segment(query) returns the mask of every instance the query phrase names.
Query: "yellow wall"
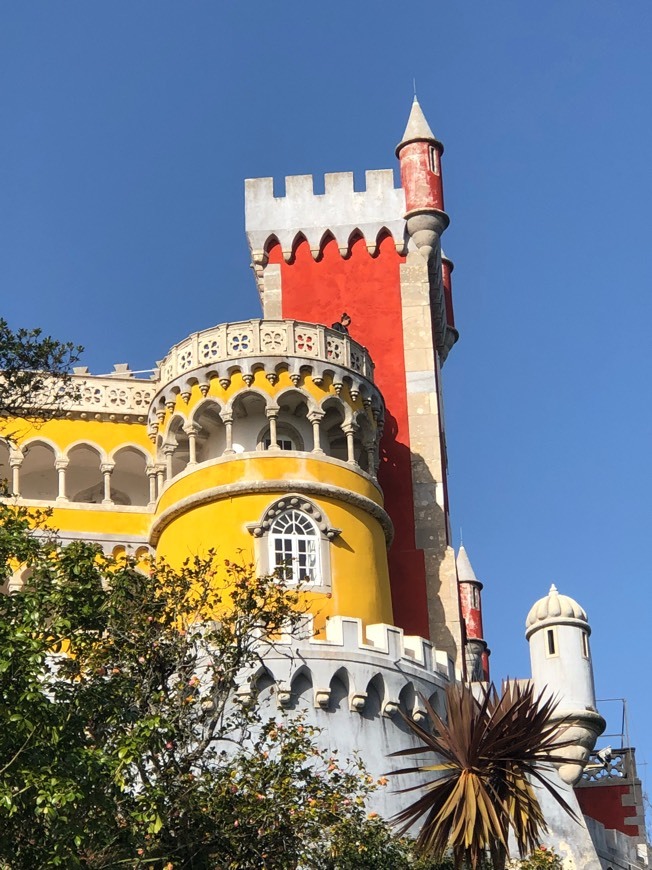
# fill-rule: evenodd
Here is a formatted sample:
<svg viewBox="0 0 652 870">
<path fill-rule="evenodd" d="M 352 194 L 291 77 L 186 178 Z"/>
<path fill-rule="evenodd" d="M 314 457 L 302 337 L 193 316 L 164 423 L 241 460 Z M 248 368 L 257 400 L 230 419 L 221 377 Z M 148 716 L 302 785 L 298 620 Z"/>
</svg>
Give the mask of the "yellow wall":
<svg viewBox="0 0 652 870">
<path fill-rule="evenodd" d="M 53 419 L 36 425 L 20 421 L 13 427 L 9 424 L 13 439 L 19 446 L 24 443 L 41 439 L 53 444 L 62 452 L 77 442 L 87 443 L 103 450 L 107 455 L 117 447 L 130 444 L 138 445 L 153 456 L 153 446 L 147 434 L 146 424 L 142 423 L 72 419 Z"/>
<path fill-rule="evenodd" d="M 353 493 L 381 508 L 382 493 L 369 479 L 343 463 L 313 454 L 293 455 L 256 452 L 223 457 L 182 473 L 168 484 L 158 500 L 154 514 L 146 508 L 80 504 L 53 505 L 52 526 L 64 532 L 76 532 L 91 538 L 104 535 L 150 538 L 158 553 L 177 567 L 189 556 L 200 555 L 215 547 L 220 559 L 256 562 L 255 548 L 267 539 L 255 539 L 245 526 L 258 522 L 266 509 L 278 498 L 286 496 L 293 483 L 321 487 L 319 492 L 302 491 L 302 495 L 314 503 L 326 516 L 330 525 L 343 531 L 328 545 L 330 557 L 330 591 L 305 593 L 319 629 L 328 615 L 361 617 L 365 623 L 392 622 L 392 615 L 385 536 L 379 519 L 360 506 L 349 503 L 341 493 Z M 74 443 L 82 442 L 97 447 L 108 457 L 119 445 L 138 445 L 156 462 L 155 448 L 148 436 L 146 423 L 85 419 L 55 419 L 35 426 L 22 422 L 10 429 L 18 445 L 41 439 L 53 445 L 62 455 Z M 225 390 L 214 377 L 211 381 L 209 395 L 226 402 L 245 386 L 241 374 L 235 374 Z M 256 372 L 254 386 L 273 396 L 293 385 L 288 373 L 280 371 L 277 383 L 272 385 L 262 372 Z M 309 378 L 302 379 L 302 387 L 319 402 L 334 390 L 328 376 L 318 386 Z M 167 421 L 178 411 L 187 416 L 203 397 L 195 384 L 187 403 L 178 396 L 175 411 L 166 410 Z M 362 409 L 361 399 L 352 400 L 345 384 L 340 397 L 356 410 Z M 243 484 L 248 491 L 235 493 L 228 489 Z M 272 487 L 271 481 L 284 481 L 286 486 Z M 263 484 L 269 491 L 258 491 Z"/>
<path fill-rule="evenodd" d="M 182 476 L 171 483 L 160 500 L 157 513 L 168 518 L 165 523 L 156 523 L 157 552 L 175 566 L 180 566 L 184 559 L 196 555 L 204 555 L 213 547 L 221 559 L 258 563 L 255 546 L 265 546 L 266 539 L 254 539 L 246 525 L 259 522 L 264 512 L 273 501 L 288 494 L 284 488 L 262 493 L 255 491 L 256 483 L 277 480 L 328 483 L 332 494 L 301 492 L 324 513 L 332 527 L 342 529 L 341 535 L 329 544 L 331 575 L 330 596 L 323 593 L 306 593 L 319 627 L 328 615 L 359 616 L 365 623 L 392 622 L 385 535 L 378 519 L 338 497 L 336 487 L 364 496 L 378 505 L 381 501 L 380 493 L 369 481 L 348 468 L 316 459 L 264 454 L 244 454 L 239 457 L 210 463 Z M 239 483 L 251 486 L 251 491 L 233 495 L 228 492 L 231 486 Z M 215 490 L 214 500 L 204 504 L 197 503 L 197 498 L 211 489 Z"/>
</svg>

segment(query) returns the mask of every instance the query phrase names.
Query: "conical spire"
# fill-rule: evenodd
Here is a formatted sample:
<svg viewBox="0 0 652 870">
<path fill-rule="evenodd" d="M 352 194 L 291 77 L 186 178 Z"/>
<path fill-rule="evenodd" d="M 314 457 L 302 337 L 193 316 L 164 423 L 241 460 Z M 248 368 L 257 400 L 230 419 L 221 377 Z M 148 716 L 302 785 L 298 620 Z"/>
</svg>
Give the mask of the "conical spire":
<svg viewBox="0 0 652 870">
<path fill-rule="evenodd" d="M 458 577 L 460 583 L 468 582 L 479 583 L 469 559 L 468 555 L 463 545 L 461 545 L 459 550 L 456 561 Z"/>
<path fill-rule="evenodd" d="M 397 147 L 397 155 L 401 148 L 409 142 L 426 140 L 439 144 L 427 121 L 416 96 L 415 95 L 413 102 L 407 125 L 401 141 Z"/>
</svg>

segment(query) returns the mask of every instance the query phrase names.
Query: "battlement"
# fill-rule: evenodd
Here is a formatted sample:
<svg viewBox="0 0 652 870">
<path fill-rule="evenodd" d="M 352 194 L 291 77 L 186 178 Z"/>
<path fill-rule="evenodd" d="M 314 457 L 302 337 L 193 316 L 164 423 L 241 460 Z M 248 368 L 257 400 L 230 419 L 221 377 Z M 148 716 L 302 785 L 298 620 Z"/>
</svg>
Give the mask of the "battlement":
<svg viewBox="0 0 652 870">
<path fill-rule="evenodd" d="M 364 626 L 359 618 L 335 616 L 327 620 L 324 639 L 314 637 L 313 618 L 308 614 L 299 632 L 283 636 L 267 648 L 263 654 L 266 675 L 271 676 L 277 687 L 277 700 L 280 707 L 292 705 L 297 679 L 309 680 L 313 687 L 314 706 L 329 710 L 335 682 L 346 687 L 349 710 L 356 712 L 368 711 L 369 698 L 375 694 L 380 700 L 379 713 L 392 717 L 401 706 L 412 715 L 423 708 L 419 696 L 432 697 L 450 682 L 460 678 L 455 672 L 453 663 L 446 653 L 435 649 L 432 643 L 421 637 L 405 636 L 401 628 L 385 624 Z M 247 694 L 256 683 L 259 674 L 251 674 L 241 691 Z"/>
<path fill-rule="evenodd" d="M 273 178 L 246 179 L 245 184 L 245 221 L 247 235 L 254 265 L 264 262 L 271 241 L 277 239 L 287 261 L 292 255 L 297 238 L 300 234 L 306 238 L 314 257 L 319 254 L 325 237 L 333 235 L 343 255 L 348 252 L 353 238 L 361 233 L 370 252 L 375 252 L 380 234 L 389 231 L 400 253 L 404 251 L 407 243 L 405 228 L 405 196 L 402 188 L 395 188 L 392 169 L 367 171 L 365 175 L 366 187 L 364 191 L 354 191 L 354 177 L 352 172 L 328 173 L 324 175 L 324 194 L 315 194 L 313 175 L 286 176 L 286 192 L 284 197 L 274 197 Z"/>
</svg>

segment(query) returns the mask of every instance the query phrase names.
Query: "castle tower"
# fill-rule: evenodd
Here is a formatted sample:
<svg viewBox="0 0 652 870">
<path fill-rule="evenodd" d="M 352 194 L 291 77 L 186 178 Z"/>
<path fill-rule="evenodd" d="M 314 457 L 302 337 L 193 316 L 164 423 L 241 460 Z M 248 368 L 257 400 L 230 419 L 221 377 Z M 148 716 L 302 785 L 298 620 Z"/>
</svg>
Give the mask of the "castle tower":
<svg viewBox="0 0 652 870">
<path fill-rule="evenodd" d="M 532 678 L 536 691 L 551 694 L 560 700 L 554 716 L 555 720 L 566 720 L 570 725 L 559 738 L 563 741 L 574 740 L 574 745 L 560 749 L 560 756 L 576 759 L 575 763 L 561 764 L 558 772 L 565 782 L 574 785 L 580 778 L 589 755 L 605 726 L 605 721 L 597 711 L 589 639 L 591 632 L 586 613 L 580 605 L 570 597 L 559 594 L 553 583 L 547 596 L 536 602 L 529 612 L 526 622 L 526 637 L 529 641 Z"/>
<path fill-rule="evenodd" d="M 466 676 L 469 681 L 489 681 L 489 658 L 490 652 L 484 639 L 482 616 L 481 592 L 483 585 L 476 576 L 464 546 L 461 546 L 457 556 L 457 568 L 461 607 L 465 630 L 465 652 Z"/>
<path fill-rule="evenodd" d="M 388 553 L 394 623 L 409 633 L 428 637 L 461 666 L 463 657 L 462 630 L 454 552 L 450 544 L 443 411 L 439 370 L 457 336 L 452 323 L 452 298 L 447 309 L 439 238 L 449 221 L 443 210 L 441 159 L 443 147 L 435 138 L 416 102 L 398 150 L 403 186 L 395 188 L 392 170 L 367 171 L 365 190 L 355 190 L 352 173 L 326 174 L 323 194 L 315 194 L 312 176 L 287 177 L 284 196 L 275 197 L 272 178 L 246 181 L 246 229 L 265 318 L 332 324 L 345 310 L 351 317 L 350 335 L 370 352 L 375 364 L 374 381 L 383 396 L 386 408 L 378 474 L 386 508 L 394 527 L 394 541 Z M 327 355 L 337 364 L 337 348 L 328 346 Z"/>
</svg>

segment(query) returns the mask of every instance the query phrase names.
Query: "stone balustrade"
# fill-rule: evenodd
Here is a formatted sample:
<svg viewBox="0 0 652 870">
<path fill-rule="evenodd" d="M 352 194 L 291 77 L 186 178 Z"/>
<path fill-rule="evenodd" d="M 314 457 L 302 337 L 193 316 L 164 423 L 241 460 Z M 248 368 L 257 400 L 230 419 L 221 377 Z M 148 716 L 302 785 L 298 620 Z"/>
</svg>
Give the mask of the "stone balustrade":
<svg viewBox="0 0 652 870">
<path fill-rule="evenodd" d="M 54 412 L 58 416 L 72 416 L 90 419 L 120 421 L 146 421 L 149 408 L 156 391 L 157 379 L 135 379 L 125 366 L 116 366 L 116 374 L 93 376 L 83 367 L 77 368 L 64 387 L 61 382 L 51 378 L 44 378 L 41 387 L 25 398 L 25 406 L 37 416 L 43 414 L 47 417 Z"/>
<path fill-rule="evenodd" d="M 155 393 L 156 381 L 108 376 L 102 377 L 82 377 L 74 376 L 71 381 L 75 399 L 66 404 L 66 409 L 83 417 L 102 419 L 120 420 L 138 418 L 146 419 L 149 407 Z"/>
<path fill-rule="evenodd" d="M 194 334 L 173 347 L 160 365 L 160 378 L 159 387 L 195 369 L 226 361 L 252 357 L 296 357 L 339 366 L 350 370 L 373 382 L 373 364 L 367 350 L 346 335 L 321 325 L 289 320 L 253 320 L 223 324 Z"/>
<path fill-rule="evenodd" d="M 194 370 L 228 365 L 230 361 L 244 361 L 260 358 L 304 360 L 316 369 L 326 369 L 330 366 L 347 370 L 373 383 L 373 363 L 367 350 L 348 336 L 325 326 L 289 320 L 253 320 L 222 324 L 192 335 L 172 348 L 149 379 L 138 379 L 124 364 L 116 365 L 115 373 L 96 377 L 83 368 L 76 368 L 66 389 L 67 397 L 61 400 L 61 386 L 55 381 L 47 381 L 35 404 L 34 411 L 58 408 L 65 415 L 90 419 L 131 420 L 146 421 L 153 400 L 158 393 L 174 380 L 189 374 Z"/>
<path fill-rule="evenodd" d="M 612 754 L 603 759 L 598 752 L 592 752 L 582 778 L 580 785 L 584 785 L 594 782 L 601 782 L 607 779 L 632 779 L 632 767 L 629 748 L 619 750 L 613 750 Z"/>
</svg>

